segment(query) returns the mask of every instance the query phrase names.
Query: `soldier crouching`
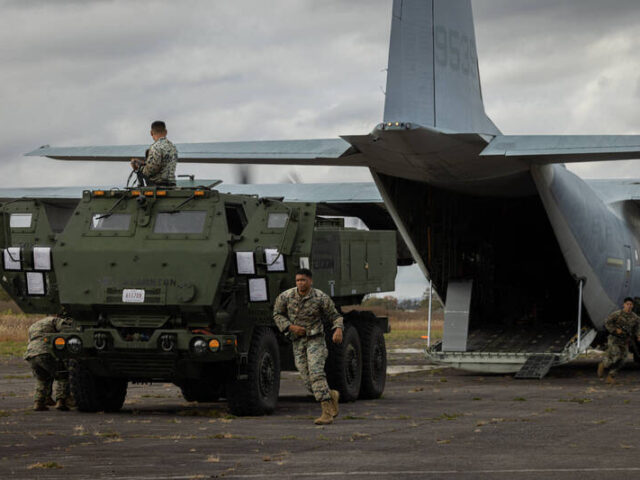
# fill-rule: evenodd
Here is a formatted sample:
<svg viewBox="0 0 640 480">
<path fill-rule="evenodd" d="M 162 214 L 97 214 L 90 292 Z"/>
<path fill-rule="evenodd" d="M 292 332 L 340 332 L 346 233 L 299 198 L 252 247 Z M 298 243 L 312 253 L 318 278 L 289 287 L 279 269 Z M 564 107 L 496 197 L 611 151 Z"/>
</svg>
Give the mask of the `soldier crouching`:
<svg viewBox="0 0 640 480">
<path fill-rule="evenodd" d="M 274 307 L 274 320 L 278 328 L 292 339 L 295 364 L 308 391 L 312 392 L 316 400 L 321 403 L 322 415 L 313 422 L 319 425 L 330 424 L 338 414 L 339 392 L 329 389 L 324 368 L 328 353 L 324 335 L 323 318 L 331 321 L 333 332 L 332 341 L 337 344 L 342 343 L 343 320 L 330 297 L 319 290 L 312 288 L 312 272 L 307 269 L 300 269 L 296 274 L 296 287 L 282 292 L 276 300 Z"/>
<path fill-rule="evenodd" d="M 70 403 L 68 372 L 64 362 L 59 360 L 52 354 L 50 349 L 54 334 L 70 328 L 72 322 L 68 319 L 59 317 L 46 317 L 33 324 L 29 329 L 29 341 L 24 358 L 29 362 L 36 380 L 36 387 L 34 397 L 34 411 L 43 411 L 48 410 L 47 404 L 51 394 L 54 380 L 56 381 L 55 395 L 56 401 L 55 408 L 64 411 L 69 410 Z"/>
<path fill-rule="evenodd" d="M 640 317 L 632 311 L 634 304 L 633 298 L 627 297 L 624 301 L 622 310 L 618 310 L 610 314 L 607 318 L 604 325 L 609 334 L 605 356 L 598 366 L 597 374 L 599 378 L 603 378 L 607 368 L 609 371 L 606 379 L 607 383 L 614 383 L 615 376 L 619 369 L 624 365 L 625 361 L 629 354 L 629 344 L 638 338 L 640 331 Z"/>
</svg>

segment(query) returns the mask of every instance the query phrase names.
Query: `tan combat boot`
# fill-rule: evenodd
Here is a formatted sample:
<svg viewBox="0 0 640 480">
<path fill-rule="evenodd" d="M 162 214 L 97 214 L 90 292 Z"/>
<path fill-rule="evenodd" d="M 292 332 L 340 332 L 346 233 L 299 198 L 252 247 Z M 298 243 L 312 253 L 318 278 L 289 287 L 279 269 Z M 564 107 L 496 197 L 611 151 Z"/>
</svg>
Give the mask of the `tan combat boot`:
<svg viewBox="0 0 640 480">
<path fill-rule="evenodd" d="M 48 409 L 45 399 L 40 401 L 35 401 L 33 409 L 35 411 L 47 411 Z"/>
<path fill-rule="evenodd" d="M 56 409 L 62 411 L 68 411 L 69 409 L 69 407 L 67 405 L 66 399 L 58 399 L 55 406 Z"/>
<path fill-rule="evenodd" d="M 609 374 L 606 378 L 606 383 L 609 384 L 615 384 L 616 382 L 614 377 L 610 372 Z"/>
<path fill-rule="evenodd" d="M 330 390 L 331 399 L 332 411 L 331 413 L 334 418 L 338 416 L 339 412 L 339 398 L 340 396 L 338 391 L 336 390 Z"/>
<path fill-rule="evenodd" d="M 597 370 L 597 374 L 598 378 L 602 379 L 604 377 L 605 369 L 603 361 L 598 364 Z"/>
<path fill-rule="evenodd" d="M 322 415 L 318 418 L 313 422 L 317 425 L 325 425 L 333 423 L 333 419 L 332 410 L 333 412 L 331 401 L 327 400 L 328 401 L 322 401 L 321 403 L 322 411 Z"/>
</svg>

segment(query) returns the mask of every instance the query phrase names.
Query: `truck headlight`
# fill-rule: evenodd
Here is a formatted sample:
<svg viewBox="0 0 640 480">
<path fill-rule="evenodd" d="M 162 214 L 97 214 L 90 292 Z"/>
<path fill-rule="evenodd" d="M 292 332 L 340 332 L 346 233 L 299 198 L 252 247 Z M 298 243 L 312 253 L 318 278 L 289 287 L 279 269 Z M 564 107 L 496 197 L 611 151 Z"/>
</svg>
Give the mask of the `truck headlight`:
<svg viewBox="0 0 640 480">
<path fill-rule="evenodd" d="M 209 347 L 212 352 L 216 352 L 219 350 L 220 346 L 220 342 L 216 339 L 214 338 L 209 341 Z"/>
<path fill-rule="evenodd" d="M 58 337 L 54 339 L 54 345 L 57 350 L 62 350 L 65 348 L 66 344 L 66 340 L 62 337 Z"/>
<path fill-rule="evenodd" d="M 72 337 L 67 340 L 67 348 L 69 352 L 73 354 L 77 354 L 81 352 L 83 345 L 81 339 L 77 337 Z"/>
<path fill-rule="evenodd" d="M 206 354 L 208 346 L 206 341 L 205 340 L 201 338 L 197 338 L 197 339 L 193 341 L 192 348 L 195 354 L 200 355 Z"/>
</svg>

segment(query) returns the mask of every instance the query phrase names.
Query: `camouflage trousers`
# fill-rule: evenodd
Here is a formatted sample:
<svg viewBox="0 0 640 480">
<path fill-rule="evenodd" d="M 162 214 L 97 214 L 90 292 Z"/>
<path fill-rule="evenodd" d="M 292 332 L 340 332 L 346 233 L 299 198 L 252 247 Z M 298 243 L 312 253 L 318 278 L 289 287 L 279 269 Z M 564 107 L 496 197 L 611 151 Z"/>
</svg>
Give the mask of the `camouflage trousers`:
<svg viewBox="0 0 640 480">
<path fill-rule="evenodd" d="M 609 373 L 613 375 L 622 367 L 629 354 L 629 349 L 627 341 L 610 335 L 608 338 L 607 347 L 604 358 L 602 362 L 605 368 L 610 369 Z"/>
<path fill-rule="evenodd" d="M 295 364 L 302 377 L 304 383 L 309 392 L 313 393 L 316 401 L 321 402 L 331 399 L 329 387 L 327 382 L 325 370 L 325 362 L 328 356 L 328 350 L 325 341 L 325 336 L 321 334 L 310 337 L 306 337 L 296 338 L 293 342 L 293 348 Z"/>
<path fill-rule="evenodd" d="M 60 361 L 48 354 L 42 354 L 28 359 L 34 375 L 36 379 L 36 387 L 34 397 L 35 402 L 45 402 L 52 392 L 54 379 L 56 381 L 55 400 L 66 400 L 69 396 L 69 391 L 68 372 L 63 362 Z"/>
</svg>

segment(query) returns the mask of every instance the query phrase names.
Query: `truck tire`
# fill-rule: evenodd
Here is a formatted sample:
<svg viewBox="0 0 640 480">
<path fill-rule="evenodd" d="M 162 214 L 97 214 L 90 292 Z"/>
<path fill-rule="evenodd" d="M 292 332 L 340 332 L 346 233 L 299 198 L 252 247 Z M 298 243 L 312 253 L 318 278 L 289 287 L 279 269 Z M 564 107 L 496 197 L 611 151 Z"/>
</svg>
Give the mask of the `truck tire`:
<svg viewBox="0 0 640 480">
<path fill-rule="evenodd" d="M 640 348 L 640 342 L 639 342 L 632 338 L 631 341 L 635 343 L 635 349 L 633 345 L 630 345 L 630 349 L 632 354 L 633 354 L 633 359 L 636 364 L 640 365 L 640 354 L 639 356 Z"/>
<path fill-rule="evenodd" d="M 73 396 L 79 411 L 86 412 L 95 412 L 99 411 L 112 412 L 119 411 L 123 405 L 127 390 L 127 379 L 98 377 L 94 375 L 77 360 L 69 360 L 69 379 L 71 392 Z"/>
<path fill-rule="evenodd" d="M 96 412 L 103 409 L 102 398 L 99 393 L 99 386 L 97 382 L 97 378 L 77 360 L 69 360 L 69 377 L 70 389 L 79 411 L 86 412 Z"/>
<path fill-rule="evenodd" d="M 115 412 L 120 411 L 124 403 L 126 396 L 128 384 L 127 379 L 115 378 L 104 378 L 100 377 L 98 380 L 102 397 L 103 410 L 106 412 Z"/>
<path fill-rule="evenodd" d="M 203 403 L 208 402 L 215 402 L 220 398 L 222 390 L 222 386 L 213 384 L 207 381 L 201 381 L 187 380 L 179 385 L 183 396 L 186 401 Z"/>
<path fill-rule="evenodd" d="M 237 380 L 227 385 L 227 401 L 232 414 L 240 416 L 271 414 L 275 409 L 279 395 L 280 381 L 280 365 L 279 348 L 276 336 L 271 329 L 262 327 L 254 330 L 249 351 L 247 369 L 247 380 Z"/>
<path fill-rule="evenodd" d="M 331 388 L 339 391 L 341 401 L 346 402 L 354 401 L 358 398 L 360 390 L 362 375 L 362 356 L 360 339 L 356 328 L 350 324 L 346 324 L 343 336 L 343 342 L 339 345 L 334 344 L 331 339 L 331 335 L 328 333 L 327 343 L 329 350 L 329 356 L 325 368 L 327 375 L 328 382 Z"/>
<path fill-rule="evenodd" d="M 383 331 L 377 323 L 361 322 L 357 325 L 361 340 L 362 352 L 362 380 L 359 397 L 362 399 L 373 399 L 380 398 L 385 388 L 387 364 L 386 346 Z"/>
</svg>

